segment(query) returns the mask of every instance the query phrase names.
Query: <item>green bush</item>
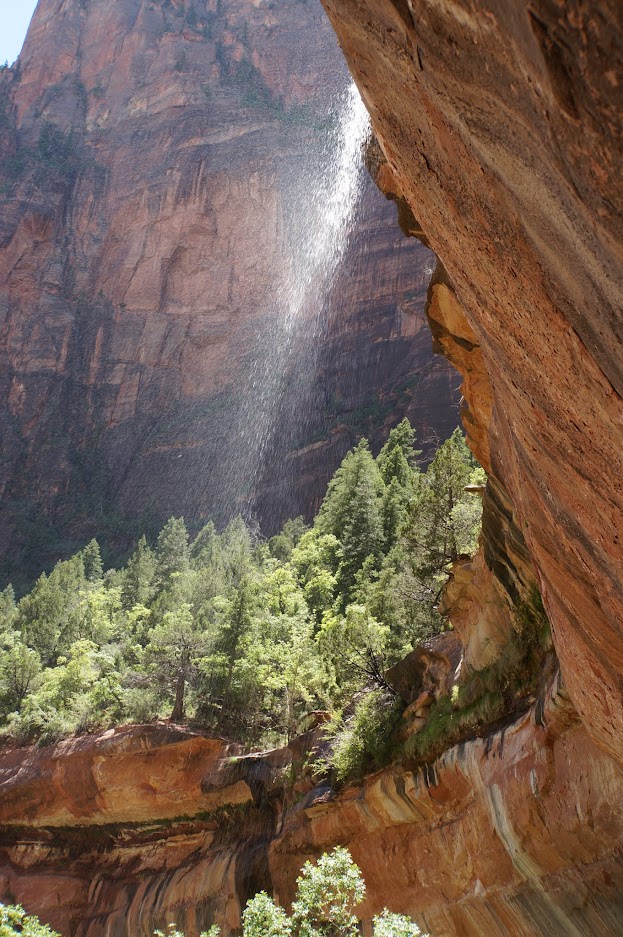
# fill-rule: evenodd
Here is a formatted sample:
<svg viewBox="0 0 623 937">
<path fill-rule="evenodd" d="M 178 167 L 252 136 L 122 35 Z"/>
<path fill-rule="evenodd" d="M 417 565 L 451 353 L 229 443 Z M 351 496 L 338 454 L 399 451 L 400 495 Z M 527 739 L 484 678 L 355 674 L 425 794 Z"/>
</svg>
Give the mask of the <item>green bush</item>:
<svg viewBox="0 0 623 937">
<path fill-rule="evenodd" d="M 21 906 L 6 905 L 0 904 L 0 937 L 61 937 L 46 925 L 41 924 L 37 917 L 28 915 Z"/>
<path fill-rule="evenodd" d="M 291 917 L 264 892 L 257 893 L 247 904 L 242 917 L 243 937 L 358 937 L 360 930 L 355 910 L 365 897 L 365 884 L 360 870 L 346 848 L 336 847 L 332 852 L 323 854 L 316 863 L 306 862 L 297 881 L 296 899 L 293 903 Z M 21 906 L 0 905 L 0 937 L 61 937 L 56 932 L 41 923 L 37 917 L 28 915 Z M 420 937 L 420 930 L 414 922 L 404 916 L 392 913 L 386 909 L 374 919 L 374 937 Z M 154 932 L 154 937 L 185 937 L 175 924 L 171 924 L 166 933 L 159 929 Z M 201 937 L 220 937 L 220 928 L 213 924 Z"/>
<path fill-rule="evenodd" d="M 354 910 L 364 901 L 366 888 L 361 872 L 346 848 L 336 847 L 332 852 L 323 854 L 316 863 L 306 862 L 297 881 L 297 892 L 290 916 L 264 892 L 260 892 L 248 902 L 243 914 L 243 937 L 359 937 L 360 923 Z M 374 921 L 374 937 L 420 937 L 420 930 L 414 922 L 404 916 L 392 913 L 385 909 Z M 213 926 L 207 937 L 218 937 L 219 929 Z M 184 937 L 175 931 L 169 937 Z"/>
<path fill-rule="evenodd" d="M 399 722 L 404 705 L 402 701 L 392 696 L 381 688 L 367 693 L 357 704 L 353 716 L 346 721 L 336 736 L 330 761 L 338 783 L 357 780 L 388 763 L 392 751 L 395 747 L 395 730 Z"/>
</svg>

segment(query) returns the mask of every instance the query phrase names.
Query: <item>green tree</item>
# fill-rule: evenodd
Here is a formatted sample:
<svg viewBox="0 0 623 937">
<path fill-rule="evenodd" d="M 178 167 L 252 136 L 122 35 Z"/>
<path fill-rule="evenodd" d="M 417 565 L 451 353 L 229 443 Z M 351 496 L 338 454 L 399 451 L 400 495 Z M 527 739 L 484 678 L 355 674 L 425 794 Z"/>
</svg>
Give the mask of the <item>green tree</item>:
<svg viewBox="0 0 623 937">
<path fill-rule="evenodd" d="M 96 659 L 98 647 L 89 641 L 79 641 L 71 646 L 68 657 L 59 657 L 57 665 L 44 669 L 37 690 L 26 697 L 19 715 L 11 723 L 14 733 L 26 738 L 40 737 L 48 742 L 75 731 L 89 710 L 88 698 L 100 675 Z"/>
<path fill-rule="evenodd" d="M 359 925 L 354 910 L 365 898 L 365 884 L 360 871 L 346 848 L 336 847 L 332 852 L 323 854 L 316 864 L 306 862 L 297 881 L 297 896 L 292 906 L 292 920 L 297 937 L 358 937 Z"/>
<path fill-rule="evenodd" d="M 305 600 L 319 625 L 324 613 L 331 608 L 337 592 L 337 572 L 342 556 L 342 549 L 336 536 L 332 534 L 321 534 L 317 528 L 304 533 L 291 555 L 291 564 L 303 589 Z"/>
<path fill-rule="evenodd" d="M 220 539 L 215 526 L 211 520 L 201 530 L 193 542 L 191 547 L 190 554 L 192 564 L 195 569 L 202 569 L 215 565 L 217 563 L 220 552 Z"/>
<path fill-rule="evenodd" d="M 42 924 L 36 916 L 28 915 L 22 906 L 0 904 L 0 937 L 59 937 L 61 936 L 46 925 Z"/>
<path fill-rule="evenodd" d="M 187 684 L 196 667 L 196 661 L 206 650 L 206 636 L 198 631 L 195 625 L 190 605 L 184 604 L 178 610 L 164 614 L 162 623 L 156 626 L 149 635 L 148 656 L 153 662 L 154 670 L 161 684 L 166 687 L 173 699 L 173 707 L 170 718 L 174 722 L 181 722 L 185 714 Z"/>
<path fill-rule="evenodd" d="M 0 694 L 2 701 L 2 709 L 5 714 L 20 709 L 26 697 L 36 688 L 41 671 L 41 661 L 37 652 L 27 646 L 16 636 L 10 636 L 7 646 L 0 653 Z"/>
<path fill-rule="evenodd" d="M 184 520 L 180 518 L 171 518 L 165 525 L 158 537 L 156 550 L 157 568 L 157 583 L 160 590 L 170 590 L 174 584 L 190 572 L 190 554 L 188 534 Z"/>
<path fill-rule="evenodd" d="M 361 439 L 357 447 L 347 454 L 330 482 L 315 523 L 321 533 L 330 533 L 342 540 L 346 529 L 350 522 L 360 486 L 365 482 L 370 494 L 380 499 L 383 491 L 383 481 L 366 439 Z"/>
<path fill-rule="evenodd" d="M 385 909 L 382 914 L 374 918 L 374 937 L 420 937 L 421 932 L 415 923 L 408 918 L 402 915 L 392 913 Z"/>
<path fill-rule="evenodd" d="M 16 628 L 21 631 L 23 640 L 38 652 L 45 666 L 53 665 L 58 654 L 66 652 L 79 633 L 79 617 L 77 611 L 82 599 L 82 593 L 86 584 L 82 554 L 78 554 L 69 560 L 57 563 L 49 577 L 44 574 L 37 581 L 32 591 L 20 601 L 15 622 Z"/>
<path fill-rule="evenodd" d="M 286 521 L 281 532 L 270 539 L 268 544 L 270 553 L 273 557 L 284 563 L 288 562 L 294 549 L 307 529 L 307 526 L 301 516 L 296 518 Z"/>
<path fill-rule="evenodd" d="M 389 638 L 390 630 L 388 626 L 382 625 L 371 615 L 369 609 L 364 605 L 351 604 L 347 608 L 345 616 L 326 612 L 318 636 L 318 643 L 323 655 L 328 661 L 334 672 L 343 695 L 354 692 L 363 685 L 373 682 L 384 685 L 383 674 L 385 667 L 385 649 Z"/>
<path fill-rule="evenodd" d="M 292 933 L 292 923 L 283 909 L 278 906 L 265 892 L 259 892 L 247 904 L 242 916 L 243 932 L 243 937 L 289 937 Z"/>
<path fill-rule="evenodd" d="M 457 506 L 474 496 L 465 493 L 465 487 L 478 467 L 471 455 L 461 432 L 457 428 L 452 435 L 437 451 L 418 490 L 418 496 L 413 502 L 409 512 L 406 528 L 407 544 L 419 558 L 419 566 L 422 571 L 439 572 L 449 563 L 457 559 L 464 544 L 465 534 L 460 538 L 456 510 Z"/>
<path fill-rule="evenodd" d="M 472 553 L 476 547 L 480 528 L 481 500 L 464 490 L 468 483 L 484 481 L 484 472 L 474 461 L 461 433 L 457 430 L 438 450 L 426 473 L 417 478 L 412 497 L 405 507 L 404 516 L 397 538 L 384 559 L 377 579 L 369 577 L 360 593 L 360 600 L 366 602 L 377 619 L 391 625 L 394 651 L 397 655 L 444 627 L 437 608 L 451 563 L 464 553 Z"/>
<path fill-rule="evenodd" d="M 9 584 L 0 594 L 0 632 L 7 632 L 12 630 L 16 619 L 17 611 L 13 586 Z"/>
<path fill-rule="evenodd" d="M 154 552 L 149 547 L 144 534 L 138 541 L 136 548 L 128 562 L 123 579 L 122 600 L 124 608 L 129 610 L 137 605 L 147 606 L 153 598 L 155 593 L 156 559 Z"/>
<path fill-rule="evenodd" d="M 356 575 L 368 557 L 372 557 L 374 566 L 382 554 L 383 538 L 382 502 L 385 486 L 376 463 L 369 449 L 367 440 L 362 439 L 356 448 L 346 456 L 331 482 L 317 518 L 316 525 L 320 533 L 333 534 L 341 543 L 342 561 L 337 573 L 338 589 L 342 606 L 347 604 L 356 581 Z"/>
<path fill-rule="evenodd" d="M 419 486 L 420 474 L 415 464 L 415 460 L 420 451 L 414 449 L 415 433 L 406 418 L 391 432 L 387 442 L 377 457 L 377 464 L 386 488 L 384 495 L 382 508 L 385 552 L 389 551 L 397 541 L 405 518 L 407 507 L 412 500 Z"/>
<path fill-rule="evenodd" d="M 209 653 L 200 664 L 203 675 L 201 712 L 209 722 L 218 724 L 226 732 L 244 731 L 248 724 L 250 715 L 252 722 L 257 706 L 257 682 L 251 669 L 247 666 L 249 649 L 257 600 L 257 586 L 248 571 L 236 584 L 230 587 L 226 596 L 221 596 L 215 604 L 214 635 Z"/>
<path fill-rule="evenodd" d="M 415 450 L 415 433 L 406 417 L 398 426 L 391 430 L 388 440 L 381 450 L 376 460 L 379 471 L 384 483 L 388 486 L 394 478 L 402 488 L 407 490 L 411 488 L 418 473 L 415 465 L 417 456 L 421 454 L 421 450 Z"/>
<path fill-rule="evenodd" d="M 101 558 L 100 549 L 97 540 L 92 539 L 83 550 L 84 575 L 88 582 L 93 583 L 100 581 L 103 577 L 103 566 Z"/>
<path fill-rule="evenodd" d="M 121 596 L 119 588 L 99 588 L 80 593 L 80 599 L 74 613 L 76 637 L 93 641 L 98 645 L 103 645 L 117 636 L 118 622 L 118 617 L 121 607 Z"/>
</svg>

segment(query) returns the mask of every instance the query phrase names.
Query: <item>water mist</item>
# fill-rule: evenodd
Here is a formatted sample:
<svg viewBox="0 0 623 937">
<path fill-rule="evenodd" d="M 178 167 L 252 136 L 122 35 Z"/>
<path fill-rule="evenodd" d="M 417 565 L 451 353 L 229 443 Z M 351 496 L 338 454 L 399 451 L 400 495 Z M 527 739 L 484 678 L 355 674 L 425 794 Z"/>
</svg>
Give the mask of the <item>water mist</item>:
<svg viewBox="0 0 623 937">
<path fill-rule="evenodd" d="M 337 101 L 324 145 L 302 162 L 297 177 L 284 198 L 288 216 L 284 217 L 285 245 L 282 267 L 278 273 L 277 298 L 272 313 L 263 318 L 262 334 L 256 337 L 247 373 L 238 389 L 238 406 L 221 467 L 223 477 L 217 487 L 221 494 L 221 515 L 252 514 L 258 486 L 272 445 L 285 422 L 292 426 L 292 408 L 298 408 L 295 421 L 300 430 L 308 420 L 305 411 L 307 393 L 315 377 L 317 349 L 323 329 L 326 302 L 356 221 L 364 173 L 363 150 L 369 134 L 369 118 L 356 87 L 352 83 Z"/>
</svg>

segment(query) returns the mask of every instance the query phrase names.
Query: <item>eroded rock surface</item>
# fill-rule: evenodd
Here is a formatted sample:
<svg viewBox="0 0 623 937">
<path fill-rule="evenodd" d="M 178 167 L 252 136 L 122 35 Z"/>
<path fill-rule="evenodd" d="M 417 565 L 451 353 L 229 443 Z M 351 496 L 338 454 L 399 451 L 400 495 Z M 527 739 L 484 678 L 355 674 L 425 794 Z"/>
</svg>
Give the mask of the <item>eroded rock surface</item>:
<svg viewBox="0 0 623 937">
<path fill-rule="evenodd" d="M 288 780 L 294 762 L 300 771 L 302 749 L 313 744 L 313 735 L 290 749 L 236 759 L 223 743 L 177 727 L 133 727 L 41 750 L 0 753 L 0 799 L 3 826 L 0 847 L 0 897 L 12 896 L 69 936 L 150 937 L 154 927 L 175 921 L 192 937 L 216 919 L 228 937 L 238 930 L 241 910 L 250 894 L 264 887 L 286 902 L 292 899 L 297 873 L 306 860 L 339 843 L 347 845 L 365 874 L 369 894 L 360 914 L 368 920 L 385 906 L 410 914 L 436 937 L 499 935 L 614 935 L 623 929 L 623 777 L 616 763 L 593 744 L 557 681 L 537 706 L 498 730 L 466 741 L 426 766 L 395 765 L 338 794 L 326 786 L 293 794 Z"/>
<path fill-rule="evenodd" d="M 480 354 L 488 380 L 487 393 L 470 392 L 467 425 L 476 453 L 508 493 L 537 572 L 568 691 L 592 737 L 619 761 L 623 750 L 623 473 L 623 354 L 621 250 L 621 86 L 623 11 L 617 0 L 598 4 L 474 0 L 469 4 L 416 0 L 325 0 L 325 5 L 368 106 L 394 182 L 392 188 L 403 199 L 445 267 L 448 284 L 439 283 L 439 306 L 455 292 L 469 330 L 459 336 L 471 364 Z M 478 367 L 467 371 L 466 384 L 477 377 Z"/>
</svg>

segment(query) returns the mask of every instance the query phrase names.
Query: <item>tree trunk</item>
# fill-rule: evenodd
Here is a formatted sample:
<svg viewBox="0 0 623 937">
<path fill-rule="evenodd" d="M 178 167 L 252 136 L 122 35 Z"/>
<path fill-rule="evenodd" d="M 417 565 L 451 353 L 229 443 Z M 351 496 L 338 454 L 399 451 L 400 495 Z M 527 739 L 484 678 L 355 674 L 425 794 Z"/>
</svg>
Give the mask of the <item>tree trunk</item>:
<svg viewBox="0 0 623 937">
<path fill-rule="evenodd" d="M 170 719 L 171 722 L 182 722 L 184 714 L 185 674 L 184 668 L 180 668 L 177 681 L 175 695 L 175 701 L 172 713 Z"/>
</svg>

